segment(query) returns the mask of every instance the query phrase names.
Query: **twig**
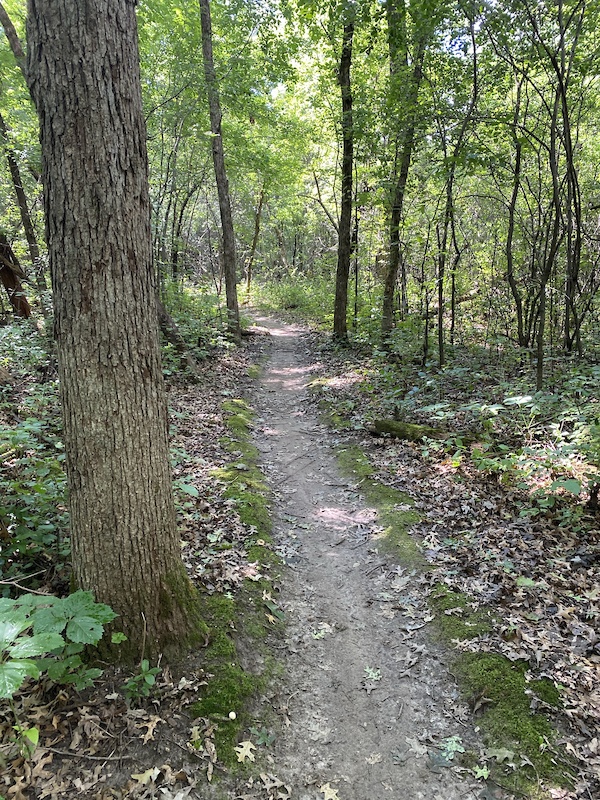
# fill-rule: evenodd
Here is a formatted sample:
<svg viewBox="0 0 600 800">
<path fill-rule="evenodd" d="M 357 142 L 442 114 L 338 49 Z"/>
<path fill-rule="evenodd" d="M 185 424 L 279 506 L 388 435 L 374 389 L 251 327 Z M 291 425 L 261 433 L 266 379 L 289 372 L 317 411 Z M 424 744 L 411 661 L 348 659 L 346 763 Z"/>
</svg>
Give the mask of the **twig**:
<svg viewBox="0 0 600 800">
<path fill-rule="evenodd" d="M 52 597 L 51 593 L 39 591 L 33 589 L 29 589 L 23 586 L 15 580 L 0 580 L 0 585 L 10 585 L 15 587 L 27 593 L 42 596 Z M 28 577 L 33 577 L 32 575 Z"/>
<path fill-rule="evenodd" d="M 73 752 L 59 750 L 51 747 L 43 747 L 40 749 L 48 750 L 48 751 L 59 755 L 65 757 L 80 758 L 84 758 L 89 760 L 106 762 L 111 761 L 128 761 L 133 760 L 133 756 L 96 756 L 83 753 L 71 753 Z"/>
<path fill-rule="evenodd" d="M 383 567 L 387 566 L 386 562 L 380 562 L 382 563 L 376 565 L 368 570 L 367 569 L 366 575 L 370 575 Z"/>
<path fill-rule="evenodd" d="M 143 621 L 143 634 L 141 652 L 140 665 L 140 669 L 144 658 L 146 638 L 147 632 L 147 623 L 146 618 L 144 612 L 141 612 L 141 616 Z"/>
</svg>

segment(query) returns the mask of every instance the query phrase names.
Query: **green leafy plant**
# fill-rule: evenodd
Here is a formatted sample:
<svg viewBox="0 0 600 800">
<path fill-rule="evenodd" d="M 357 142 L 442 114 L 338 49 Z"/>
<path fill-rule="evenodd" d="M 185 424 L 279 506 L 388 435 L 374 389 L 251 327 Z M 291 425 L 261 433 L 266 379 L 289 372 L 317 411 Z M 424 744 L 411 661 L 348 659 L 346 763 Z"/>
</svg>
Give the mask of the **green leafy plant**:
<svg viewBox="0 0 600 800">
<path fill-rule="evenodd" d="M 132 676 L 122 687 L 124 694 L 130 700 L 135 700 L 149 695 L 156 682 L 156 678 L 162 671 L 160 667 L 150 667 L 148 659 L 143 659 L 140 664 L 138 673 Z"/>
<path fill-rule="evenodd" d="M 100 669 L 87 667 L 83 661 L 82 654 L 86 646 L 97 644 L 103 635 L 104 625 L 115 619 L 116 615 L 108 606 L 95 602 L 90 592 L 78 591 L 66 598 L 29 594 L 25 594 L 17 599 L 0 598 L 0 698 L 11 698 L 20 689 L 27 676 L 36 679 L 45 674 L 56 683 L 73 684 L 78 690 L 90 686 L 101 673 Z"/>
<path fill-rule="evenodd" d="M 67 514 L 65 506 L 65 493 L 66 481 L 63 465 L 64 456 L 62 443 L 58 437 L 51 432 L 50 426 L 37 419 L 27 418 L 14 427 L 0 429 L 0 468 L 4 489 L 0 498 L 0 516 L 10 535 L 10 539 L 2 545 L 0 552 L 0 571 L 9 576 L 15 572 L 32 571 L 41 565 L 45 566 L 50 558 L 63 559 L 68 555 L 69 547 L 67 535 Z"/>
</svg>

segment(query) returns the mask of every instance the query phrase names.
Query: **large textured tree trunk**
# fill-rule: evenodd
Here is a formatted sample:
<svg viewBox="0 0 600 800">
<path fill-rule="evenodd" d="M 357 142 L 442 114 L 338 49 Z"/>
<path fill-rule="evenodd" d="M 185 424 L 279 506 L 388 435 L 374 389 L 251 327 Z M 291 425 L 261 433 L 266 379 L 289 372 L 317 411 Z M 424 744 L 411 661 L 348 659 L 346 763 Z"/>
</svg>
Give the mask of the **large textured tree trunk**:
<svg viewBox="0 0 600 800">
<path fill-rule="evenodd" d="M 71 515 L 72 557 L 76 585 L 92 591 L 120 615 L 117 625 L 129 636 L 127 659 L 184 648 L 192 628 L 193 593 L 182 566 L 173 503 L 167 433 L 167 414 L 160 358 L 155 287 L 151 265 L 151 243 L 145 127 L 142 112 L 134 0 L 29 0 L 27 75 L 40 118 L 46 227 L 52 280 Z"/>
<path fill-rule="evenodd" d="M 338 235 L 338 255 L 336 275 L 336 286 L 334 310 L 334 336 L 338 339 L 347 339 L 347 318 L 348 284 L 352 251 L 352 237 L 351 233 L 353 200 L 353 166 L 354 160 L 353 103 L 350 75 L 354 29 L 354 22 L 349 22 L 344 26 L 343 41 L 338 77 L 342 100 L 342 131 L 343 143 L 341 189 L 341 208 Z"/>
<path fill-rule="evenodd" d="M 210 115 L 212 139 L 212 151 L 219 201 L 222 230 L 223 258 L 229 333 L 238 344 L 241 342 L 241 333 L 237 292 L 237 274 L 235 241 L 228 182 L 226 171 L 221 126 L 222 116 L 218 86 L 214 65 L 212 38 L 212 27 L 210 9 L 210 0 L 200 0 L 203 60 Z"/>
</svg>

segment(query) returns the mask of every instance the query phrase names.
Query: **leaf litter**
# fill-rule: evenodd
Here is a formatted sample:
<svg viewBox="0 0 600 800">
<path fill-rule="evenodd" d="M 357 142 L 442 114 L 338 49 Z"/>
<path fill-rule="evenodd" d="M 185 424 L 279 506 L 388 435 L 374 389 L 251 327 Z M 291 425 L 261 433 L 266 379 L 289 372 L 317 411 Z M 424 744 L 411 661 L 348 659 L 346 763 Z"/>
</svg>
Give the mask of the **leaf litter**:
<svg viewBox="0 0 600 800">
<path fill-rule="evenodd" d="M 118 669 L 108 668 L 92 689 L 79 693 L 69 686 L 58 686 L 47 680 L 26 683 L 10 703 L 0 702 L 0 794 L 12 800 L 87 798 L 91 800 L 118 800 L 122 798 L 176 800 L 197 796 L 199 782 L 211 780 L 216 768 L 223 774 L 215 744 L 215 726 L 206 718 L 193 719 L 188 709 L 206 689 L 213 676 L 203 670 L 201 653 L 179 666 L 183 674 L 175 678 L 166 666 L 159 675 L 150 698 L 140 698 L 137 708 L 127 701 L 120 685 L 126 677 Z M 224 488 L 211 474 L 236 458 L 223 448 L 222 437 L 226 436 L 222 397 L 239 396 L 241 375 L 246 373 L 254 355 L 244 350 L 222 353 L 217 359 L 202 364 L 202 381 L 192 386 L 176 382 L 169 386 L 175 485 L 179 499 L 178 522 L 182 540 L 182 555 L 191 578 L 210 593 L 234 593 L 246 579 L 255 580 L 262 576 L 258 565 L 248 560 L 247 543 L 254 532 L 242 523 L 233 502 L 224 496 Z M 31 755 L 23 750 L 23 739 L 16 736 L 15 725 L 39 730 L 39 740 Z M 291 796 L 275 776 L 265 777 L 265 796 L 272 800 Z M 254 760 L 250 742 L 242 743 L 243 760 Z M 269 595 L 264 602 L 278 614 Z"/>
</svg>

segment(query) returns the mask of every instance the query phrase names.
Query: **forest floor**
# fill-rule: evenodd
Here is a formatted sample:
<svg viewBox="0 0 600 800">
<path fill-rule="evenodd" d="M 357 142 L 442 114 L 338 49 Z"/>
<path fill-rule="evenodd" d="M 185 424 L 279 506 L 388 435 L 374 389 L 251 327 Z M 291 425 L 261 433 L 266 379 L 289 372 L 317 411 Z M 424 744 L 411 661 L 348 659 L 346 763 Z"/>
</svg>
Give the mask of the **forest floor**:
<svg viewBox="0 0 600 800">
<path fill-rule="evenodd" d="M 164 668 L 150 697 L 125 700 L 121 686 L 126 675 L 109 669 L 95 688 L 82 694 L 43 686 L 22 693 L 0 719 L 0 795 L 12 800 L 36 798 L 262 800 L 495 800 L 524 797 L 570 800 L 595 797 L 594 774 L 598 774 L 597 657 L 590 655 L 590 617 L 597 599 L 594 542 L 574 554 L 548 530 L 538 554 L 535 531 L 518 523 L 500 490 L 457 479 L 447 464 L 426 465 L 412 444 L 374 439 L 359 425 L 339 431 L 323 422 L 323 394 L 343 403 L 358 377 L 341 355 L 322 347 L 321 339 L 300 326 L 255 315 L 255 322 L 269 332 L 220 360 L 217 371 L 206 361 L 204 380 L 196 385 L 173 385 L 171 392 L 184 561 L 213 606 L 243 609 L 247 579 L 263 594 L 257 603 L 266 642 L 243 633 L 244 621 L 225 615 L 223 623 L 237 642 L 239 660 L 248 673 L 267 674 L 249 715 L 233 700 L 217 714 L 194 713 L 194 702 L 221 678 L 204 649 L 173 671 Z M 557 743 L 534 729 L 534 747 L 555 763 L 559 744 L 580 761 L 573 788 L 559 788 L 539 779 L 523 742 L 496 744 L 486 739 L 485 711 L 498 707 L 509 688 L 495 662 L 468 699 L 458 690 L 457 645 L 467 660 L 476 650 L 507 654 L 509 680 L 516 674 L 529 686 L 526 707 L 555 713 L 537 678 L 544 675 L 563 686 L 572 725 Z M 266 483 L 273 526 L 272 543 L 256 540 L 218 475 L 237 473 L 242 489 L 257 482 L 244 445 L 229 444 L 222 408 L 242 397 L 253 407 L 252 436 Z M 13 721 L 39 729 L 39 743 L 31 756 L 9 743 Z M 536 574 L 556 552 L 556 571 L 572 606 L 548 597 L 555 588 Z M 524 767 L 534 788 L 509 791 L 510 777 Z M 230 727 L 238 745 L 224 761 L 219 736 Z M 456 531 L 464 532 L 467 518 L 479 544 L 456 545 Z M 407 530 L 389 546 L 390 519 Z M 494 607 L 494 633 L 486 627 L 483 608 Z M 278 559 L 254 561 L 256 545 Z M 420 544 L 407 545 L 411 527 Z M 478 636 L 471 641 L 465 633 L 470 625 Z M 517 666 L 539 663 L 536 672 Z M 566 584 L 575 573 L 578 588 Z"/>
</svg>

